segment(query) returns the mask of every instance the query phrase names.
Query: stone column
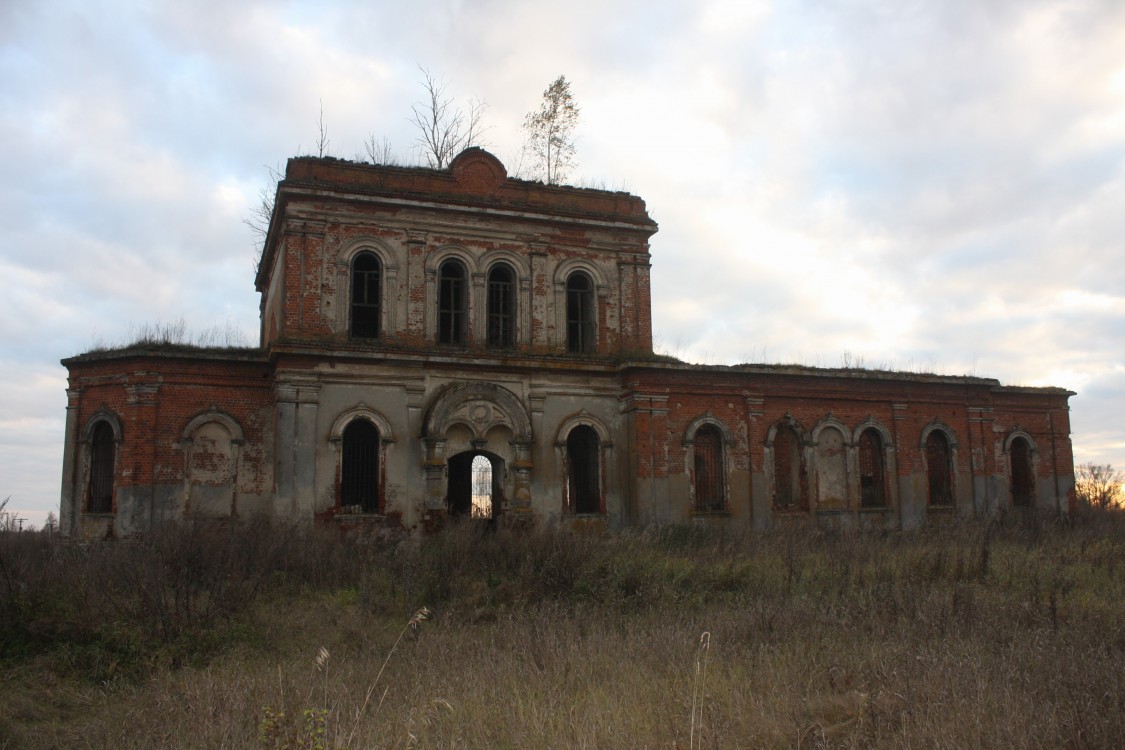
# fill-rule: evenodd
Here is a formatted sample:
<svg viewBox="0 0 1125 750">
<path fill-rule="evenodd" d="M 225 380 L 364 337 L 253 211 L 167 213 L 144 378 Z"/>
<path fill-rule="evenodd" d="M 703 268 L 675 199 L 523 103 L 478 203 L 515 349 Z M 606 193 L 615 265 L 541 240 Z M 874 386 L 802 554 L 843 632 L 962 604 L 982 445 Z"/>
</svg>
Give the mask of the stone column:
<svg viewBox="0 0 1125 750">
<path fill-rule="evenodd" d="M 530 523 L 531 519 L 531 472 L 533 467 L 532 450 L 533 445 L 531 440 L 523 439 L 511 440 L 513 456 L 511 467 L 513 478 L 513 496 L 510 500 L 513 524 L 518 526 Z"/>
<path fill-rule="evenodd" d="M 407 230 L 407 261 L 404 300 L 405 318 L 398 327 L 405 338 L 417 342 L 426 339 L 428 328 L 428 321 L 434 316 L 427 308 L 433 274 L 427 274 L 425 269 L 426 255 L 426 233 L 421 231 Z"/>
<path fill-rule="evenodd" d="M 423 522 L 424 529 L 428 532 L 440 529 L 444 523 L 447 508 L 445 504 L 446 488 L 445 474 L 446 462 L 445 452 L 446 440 L 442 438 L 428 438 L 423 441 L 425 450 L 425 458 L 423 464 L 423 471 L 426 483 Z"/>
<path fill-rule="evenodd" d="M 319 385 L 315 383 L 302 383 L 298 386 L 296 409 L 294 488 L 295 492 L 295 503 L 300 518 L 309 518 L 316 510 L 317 425 Z"/>
<path fill-rule="evenodd" d="M 471 286 L 471 292 L 467 301 L 469 319 L 468 322 L 467 343 L 471 345 L 484 345 L 487 341 L 487 306 L 485 276 L 484 272 L 471 272 L 470 276 Z"/>
<path fill-rule="evenodd" d="M 81 393 L 80 389 L 68 388 L 66 392 L 67 398 L 60 504 L 59 513 L 61 534 L 65 537 L 78 536 L 78 526 L 82 493 L 78 485 L 76 470 L 79 440 L 77 419 Z"/>
<path fill-rule="evenodd" d="M 296 448 L 295 444 L 297 403 L 298 391 L 296 386 L 288 383 L 278 383 L 275 388 L 275 462 L 275 487 L 276 509 L 280 514 L 295 518 L 297 514 L 295 480 Z"/>
<path fill-rule="evenodd" d="M 531 243 L 529 252 L 531 272 L 529 299 L 529 351 L 536 351 L 548 348 L 548 296 L 549 280 L 547 276 L 547 258 L 546 245 L 541 243 Z"/>
</svg>

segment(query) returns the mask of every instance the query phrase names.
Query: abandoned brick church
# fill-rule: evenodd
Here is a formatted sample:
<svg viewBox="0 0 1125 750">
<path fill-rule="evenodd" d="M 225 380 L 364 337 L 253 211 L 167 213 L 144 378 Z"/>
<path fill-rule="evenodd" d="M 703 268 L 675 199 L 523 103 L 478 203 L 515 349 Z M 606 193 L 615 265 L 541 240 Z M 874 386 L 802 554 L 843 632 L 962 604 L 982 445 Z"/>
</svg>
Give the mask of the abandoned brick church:
<svg viewBox="0 0 1125 750">
<path fill-rule="evenodd" d="M 1067 389 L 1002 386 L 993 379 L 791 366 L 699 366 L 652 354 L 649 239 L 657 230 L 642 200 L 630 194 L 545 185 L 509 178 L 498 159 L 475 147 L 460 154 L 446 170 L 373 166 L 326 158 L 292 158 L 280 183 L 256 282 L 261 298 L 261 346 L 250 350 L 141 345 L 66 358 L 69 380 L 60 516 L 64 533 L 78 538 L 127 537 L 173 519 L 274 516 L 354 529 L 400 528 L 420 534 L 461 515 L 514 526 L 619 528 L 690 522 L 756 529 L 798 523 L 844 526 L 912 527 L 933 519 L 985 515 L 1017 506 L 1068 513 L 1074 488 Z"/>
</svg>

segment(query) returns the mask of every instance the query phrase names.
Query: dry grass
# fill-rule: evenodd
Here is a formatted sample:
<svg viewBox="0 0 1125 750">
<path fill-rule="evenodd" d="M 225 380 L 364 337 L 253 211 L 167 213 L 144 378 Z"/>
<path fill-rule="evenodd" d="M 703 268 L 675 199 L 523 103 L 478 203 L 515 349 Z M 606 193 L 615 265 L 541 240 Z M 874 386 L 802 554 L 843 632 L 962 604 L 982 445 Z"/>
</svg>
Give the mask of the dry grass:
<svg viewBox="0 0 1125 750">
<path fill-rule="evenodd" d="M 616 537 L 483 535 L 464 528 L 419 545 L 395 540 L 368 544 L 311 536 L 294 551 L 292 530 L 256 530 L 263 561 L 239 558 L 239 577 L 265 581 L 241 608 L 226 604 L 222 614 L 144 637 L 144 610 L 69 630 L 48 622 L 54 610 L 4 598 L 6 641 L 0 677 L 8 688 L 0 713 L 0 747 L 228 748 L 519 747 L 957 747 L 1116 747 L 1125 733 L 1125 533 L 1119 516 L 1077 526 L 967 527 L 888 535 L 775 534 L 723 540 L 688 528 Z M 80 565 L 70 550 L 42 545 L 43 566 L 31 565 L 39 552 L 22 548 L 26 584 L 51 580 L 51 561 Z M 88 600 L 101 595 L 91 576 L 80 577 Z M 92 547 L 81 558 L 96 568 L 103 553 Z M 433 608 L 432 620 L 410 615 L 424 604 Z"/>
</svg>

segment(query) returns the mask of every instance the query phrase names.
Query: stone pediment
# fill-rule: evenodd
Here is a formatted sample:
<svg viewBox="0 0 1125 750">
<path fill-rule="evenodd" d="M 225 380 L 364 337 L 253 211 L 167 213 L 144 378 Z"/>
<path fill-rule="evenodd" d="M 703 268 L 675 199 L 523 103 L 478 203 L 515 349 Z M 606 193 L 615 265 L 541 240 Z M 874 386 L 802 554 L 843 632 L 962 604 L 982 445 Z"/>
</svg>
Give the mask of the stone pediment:
<svg viewBox="0 0 1125 750">
<path fill-rule="evenodd" d="M 491 383 L 464 383 L 451 386 L 435 398 L 428 411 L 424 427 L 424 438 L 442 438 L 453 424 L 463 424 L 469 427 L 477 438 L 482 438 L 495 426 L 502 425 L 509 428 L 517 440 L 527 441 L 531 440 L 531 424 L 527 409 L 511 391 Z"/>
</svg>

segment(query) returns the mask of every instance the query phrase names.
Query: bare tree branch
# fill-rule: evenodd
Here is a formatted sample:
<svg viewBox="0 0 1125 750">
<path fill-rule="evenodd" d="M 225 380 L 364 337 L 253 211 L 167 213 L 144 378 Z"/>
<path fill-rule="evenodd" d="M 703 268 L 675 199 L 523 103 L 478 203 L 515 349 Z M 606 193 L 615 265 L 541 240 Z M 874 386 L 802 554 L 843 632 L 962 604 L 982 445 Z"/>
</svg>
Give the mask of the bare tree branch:
<svg viewBox="0 0 1125 750">
<path fill-rule="evenodd" d="M 489 128 L 483 125 L 483 116 L 487 108 L 487 103 L 474 97 L 469 99 L 468 104 L 466 131 L 463 141 L 463 148 L 485 145 L 482 138 L 484 132 Z"/>
<path fill-rule="evenodd" d="M 1125 472 L 1115 469 L 1109 464 L 1084 463 L 1076 467 L 1075 475 L 1075 491 L 1080 502 L 1093 509 L 1106 510 L 1125 504 Z"/>
<path fill-rule="evenodd" d="M 455 107 L 453 98 L 446 94 L 446 82 L 435 77 L 427 69 L 419 67 L 424 77 L 421 83 L 425 91 L 425 101 L 412 105 L 412 116 L 408 119 L 419 130 L 419 137 L 416 143 L 423 153 L 427 163 L 431 168 L 440 169 L 446 168 L 455 155 L 465 148 L 477 144 L 485 129 L 481 124 L 486 105 L 480 100 L 470 99 L 467 114 Z"/>
<path fill-rule="evenodd" d="M 326 125 L 324 121 L 323 110 L 323 101 L 320 99 L 320 104 L 319 115 L 317 124 L 318 128 L 318 133 L 316 141 L 318 156 L 322 158 L 326 155 L 330 142 L 328 138 Z"/>
<path fill-rule="evenodd" d="M 283 173 L 280 164 L 276 167 L 265 165 L 269 177 L 268 184 L 259 188 L 256 202 L 250 209 L 249 215 L 243 218 L 243 223 L 251 229 L 256 239 L 256 251 L 254 261 L 255 271 L 260 267 L 264 251 L 264 245 L 269 229 L 274 209 L 278 182 L 282 179 Z"/>
<path fill-rule="evenodd" d="M 385 137 L 379 140 L 372 132 L 364 142 L 364 147 L 366 156 L 366 160 L 373 164 L 378 164 L 392 166 L 398 165 L 398 160 L 394 153 L 389 140 Z M 361 155 L 357 160 L 363 160 Z"/>
</svg>

